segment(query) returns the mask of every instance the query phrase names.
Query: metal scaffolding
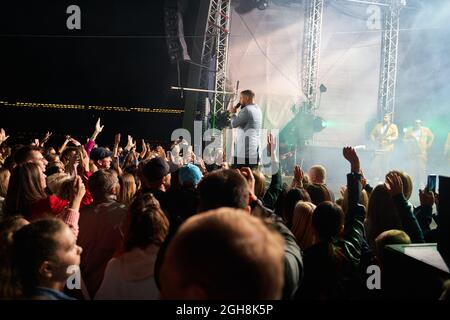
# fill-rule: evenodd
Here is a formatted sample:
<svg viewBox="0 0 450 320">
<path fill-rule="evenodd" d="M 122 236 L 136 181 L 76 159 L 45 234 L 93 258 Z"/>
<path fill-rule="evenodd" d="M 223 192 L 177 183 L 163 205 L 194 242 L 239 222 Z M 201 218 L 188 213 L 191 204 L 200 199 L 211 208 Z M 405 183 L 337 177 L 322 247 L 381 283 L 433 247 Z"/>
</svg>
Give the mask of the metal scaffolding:
<svg viewBox="0 0 450 320">
<path fill-rule="evenodd" d="M 320 55 L 322 22 L 324 0 L 309 0 L 305 2 L 305 21 L 303 46 L 302 69 L 302 90 L 306 100 L 306 112 L 311 113 L 315 113 L 317 99 L 318 75 Z"/>
<path fill-rule="evenodd" d="M 401 10 L 406 4 L 406 0 L 341 0 L 343 1 L 357 4 L 372 5 L 377 5 L 382 9 L 383 15 L 383 22 L 381 52 L 381 61 L 379 87 L 378 108 L 379 117 L 386 113 L 388 113 L 394 116 L 395 106 L 395 99 L 398 63 L 398 48 L 400 24 L 400 14 Z M 305 3 L 305 21 L 303 51 L 301 76 L 302 80 L 302 89 L 305 100 L 305 105 L 304 112 L 315 114 L 317 107 L 318 75 L 320 58 L 321 36 L 323 10 L 324 0 L 307 0 Z"/>
<path fill-rule="evenodd" d="M 212 101 L 210 113 L 212 120 L 212 125 L 214 128 L 216 113 L 225 108 L 226 98 L 227 94 L 226 89 L 228 53 L 230 29 L 231 11 L 231 0 L 211 0 L 209 8 L 205 34 L 203 43 L 201 63 L 202 67 L 200 82 L 200 89 L 209 89 L 212 80 L 214 80 L 214 91 L 212 94 Z M 200 112 L 202 120 L 205 120 L 208 115 L 206 100 L 209 94 L 200 94 L 199 104 L 198 109 Z"/>
<path fill-rule="evenodd" d="M 401 9 L 405 6 L 406 2 L 403 0 L 386 0 L 386 4 L 390 6 L 383 8 L 383 24 L 381 50 L 381 61 L 379 86 L 378 103 L 378 114 L 379 118 L 382 118 L 384 114 L 391 114 L 393 120 L 394 116 L 395 106 L 396 88 L 398 64 L 398 52 L 400 23 L 400 15 Z"/>
<path fill-rule="evenodd" d="M 207 120 L 207 98 L 211 97 L 211 105 L 209 113 L 212 127 L 215 127 L 215 121 L 217 113 L 226 109 L 227 97 L 230 93 L 226 91 L 227 79 L 227 68 L 231 13 L 231 0 L 210 0 L 208 16 L 203 44 L 201 62 L 202 68 L 200 80 L 200 89 L 214 89 L 206 93 L 201 93 L 198 102 L 198 107 L 202 120 Z M 345 2 L 368 5 L 378 5 L 383 11 L 383 20 L 378 108 L 380 118 L 385 112 L 394 115 L 395 107 L 395 95 L 397 74 L 400 15 L 401 10 L 406 4 L 406 0 L 340 0 Z M 303 94 L 305 98 L 303 112 L 315 115 L 318 101 L 318 76 L 321 46 L 321 36 L 324 4 L 325 0 L 306 0 L 305 5 L 305 20 L 301 74 Z M 215 87 L 211 86 L 213 80 Z"/>
</svg>

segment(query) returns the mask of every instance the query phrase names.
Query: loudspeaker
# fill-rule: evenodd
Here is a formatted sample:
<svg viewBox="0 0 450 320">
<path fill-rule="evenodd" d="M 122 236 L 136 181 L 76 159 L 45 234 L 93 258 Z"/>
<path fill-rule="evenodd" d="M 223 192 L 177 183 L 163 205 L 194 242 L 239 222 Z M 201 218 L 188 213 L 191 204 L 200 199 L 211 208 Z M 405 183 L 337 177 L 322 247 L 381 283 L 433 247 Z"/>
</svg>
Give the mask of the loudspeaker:
<svg viewBox="0 0 450 320">
<path fill-rule="evenodd" d="M 437 247 L 439 252 L 449 268 L 450 268 L 450 177 L 439 176 L 439 195 L 438 216 L 438 240 Z"/>
<path fill-rule="evenodd" d="M 180 61 L 189 61 L 191 60 L 187 49 L 187 45 L 185 40 L 184 33 L 183 17 L 182 13 L 180 9 L 180 4 L 178 0 L 165 0 L 164 9 L 164 14 L 165 30 L 168 50 L 170 62 L 174 64 Z"/>
</svg>

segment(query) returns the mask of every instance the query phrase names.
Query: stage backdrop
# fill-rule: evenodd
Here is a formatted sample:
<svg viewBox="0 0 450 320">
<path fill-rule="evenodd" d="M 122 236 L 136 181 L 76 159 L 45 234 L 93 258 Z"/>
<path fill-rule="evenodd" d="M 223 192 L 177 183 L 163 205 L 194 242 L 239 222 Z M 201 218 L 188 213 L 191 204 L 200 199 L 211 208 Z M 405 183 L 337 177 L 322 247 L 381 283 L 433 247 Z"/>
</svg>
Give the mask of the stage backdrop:
<svg viewBox="0 0 450 320">
<path fill-rule="evenodd" d="M 328 1 L 324 9 L 319 82 L 327 87 L 327 92 L 321 95 L 319 110 L 317 114 L 327 121 L 328 127 L 314 137 L 314 145 L 335 147 L 347 144 L 365 144 L 365 127 L 368 120 L 376 116 L 377 110 L 378 80 L 379 76 L 381 35 L 379 30 L 370 30 L 367 25 L 368 17 L 367 6 L 343 5 Z M 282 129 L 293 117 L 292 106 L 304 101 L 301 88 L 301 70 L 304 23 L 304 4 L 275 1 L 264 11 L 256 9 L 242 14 L 238 3 L 234 8 L 232 18 L 229 64 L 230 87 L 239 80 L 241 89 L 250 88 L 256 92 L 258 104 L 263 108 L 265 127 Z"/>
</svg>

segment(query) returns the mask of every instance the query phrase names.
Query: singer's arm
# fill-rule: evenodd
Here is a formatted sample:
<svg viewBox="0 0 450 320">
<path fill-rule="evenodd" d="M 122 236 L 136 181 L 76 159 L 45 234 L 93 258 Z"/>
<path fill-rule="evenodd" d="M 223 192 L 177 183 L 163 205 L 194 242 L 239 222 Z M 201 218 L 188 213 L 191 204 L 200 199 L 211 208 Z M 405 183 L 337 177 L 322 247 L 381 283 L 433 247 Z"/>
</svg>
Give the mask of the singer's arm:
<svg viewBox="0 0 450 320">
<path fill-rule="evenodd" d="M 235 113 L 231 115 L 231 124 L 232 128 L 243 127 L 246 125 L 249 119 L 249 116 L 247 108 L 242 108 L 237 116 Z"/>
</svg>

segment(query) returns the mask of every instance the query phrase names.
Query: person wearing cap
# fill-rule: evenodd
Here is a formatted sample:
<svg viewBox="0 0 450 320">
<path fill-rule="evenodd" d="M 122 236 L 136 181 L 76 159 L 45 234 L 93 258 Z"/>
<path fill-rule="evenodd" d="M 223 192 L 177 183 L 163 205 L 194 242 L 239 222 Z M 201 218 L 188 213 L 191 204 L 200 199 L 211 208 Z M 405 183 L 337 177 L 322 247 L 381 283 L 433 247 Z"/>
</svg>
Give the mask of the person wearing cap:
<svg viewBox="0 0 450 320">
<path fill-rule="evenodd" d="M 171 199 L 175 199 L 178 201 L 170 201 L 167 210 L 171 219 L 170 231 L 173 232 L 177 229 L 182 222 L 197 212 L 198 202 L 198 194 L 196 188 L 203 176 L 201 171 L 198 166 L 189 163 L 181 167 L 176 174 L 178 181 L 179 188 L 172 188 L 168 196 Z"/>
<path fill-rule="evenodd" d="M 112 152 L 107 149 L 102 147 L 97 147 L 99 148 L 93 148 L 90 154 L 90 158 L 98 169 L 110 169 L 112 161 Z"/>
<path fill-rule="evenodd" d="M 189 163 L 179 169 L 178 176 L 180 186 L 185 187 L 196 187 L 198 183 L 199 183 L 203 176 L 201 171 L 199 167 L 193 164 Z"/>
<path fill-rule="evenodd" d="M 152 193 L 155 197 L 160 203 L 162 209 L 167 213 L 167 209 L 169 200 L 166 193 L 170 186 L 171 177 L 171 173 L 176 171 L 177 168 L 169 163 L 167 160 L 160 157 L 157 157 L 152 159 L 143 166 L 140 173 L 141 178 L 143 184 L 142 193 Z"/>
<path fill-rule="evenodd" d="M 426 127 L 422 126 L 422 120 L 416 120 L 414 126 L 407 129 L 405 133 L 404 140 L 408 147 L 409 154 L 409 158 L 411 161 L 411 171 L 413 178 L 416 187 L 422 188 L 426 185 L 427 163 L 427 159 L 428 149 L 431 147 L 434 140 L 434 136 L 430 129 Z"/>
</svg>

